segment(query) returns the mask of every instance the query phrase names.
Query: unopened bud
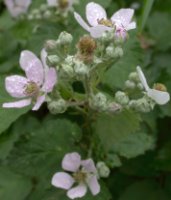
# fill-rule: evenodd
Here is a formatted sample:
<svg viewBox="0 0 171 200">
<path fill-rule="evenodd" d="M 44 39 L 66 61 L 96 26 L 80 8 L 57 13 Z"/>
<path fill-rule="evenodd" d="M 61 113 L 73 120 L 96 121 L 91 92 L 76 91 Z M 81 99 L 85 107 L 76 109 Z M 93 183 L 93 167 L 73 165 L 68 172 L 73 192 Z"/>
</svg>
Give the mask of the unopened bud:
<svg viewBox="0 0 171 200">
<path fill-rule="evenodd" d="M 57 45 L 55 40 L 48 40 L 46 41 L 44 47 L 45 45 L 45 50 L 48 52 L 52 52 L 56 49 Z"/>
<path fill-rule="evenodd" d="M 114 46 L 108 46 L 106 49 L 106 55 L 111 58 L 115 58 L 115 50 Z"/>
<path fill-rule="evenodd" d="M 100 161 L 101 162 L 98 162 L 96 166 L 98 173 L 99 177 L 105 178 L 109 177 L 110 173 L 110 169 L 109 168 L 104 162 Z"/>
<path fill-rule="evenodd" d="M 131 72 L 129 76 L 129 80 L 133 81 L 134 82 L 139 82 L 139 77 L 137 73 L 138 72 Z"/>
<path fill-rule="evenodd" d="M 48 61 L 50 65 L 54 65 L 53 66 L 58 64 L 60 62 L 60 58 L 56 55 L 49 55 L 47 58 Z"/>
<path fill-rule="evenodd" d="M 72 66 L 68 64 L 64 64 L 66 63 L 62 64 L 62 69 L 65 75 L 70 76 L 68 77 L 73 77 L 74 75 L 74 71 Z"/>
<path fill-rule="evenodd" d="M 71 44 L 73 40 L 73 36 L 65 31 L 64 31 L 62 32 L 61 32 L 58 38 L 57 43 L 57 44 L 64 45 L 70 45 Z"/>
<path fill-rule="evenodd" d="M 129 102 L 129 98 L 126 93 L 122 92 L 123 91 L 118 91 L 117 93 L 116 91 L 115 98 L 116 102 L 122 105 L 127 105 Z"/>
<path fill-rule="evenodd" d="M 55 114 L 64 113 L 66 111 L 67 107 L 66 101 L 64 99 L 60 99 L 56 101 L 52 101 L 48 103 L 48 108 L 51 113 L 51 114 Z"/>
<path fill-rule="evenodd" d="M 83 76 L 88 74 L 89 70 L 88 66 L 83 63 L 83 62 L 76 60 L 75 61 L 74 69 L 76 74 L 80 76 Z"/>
<path fill-rule="evenodd" d="M 127 80 L 125 83 L 125 87 L 129 89 L 135 89 L 136 85 L 133 81 Z"/>
<path fill-rule="evenodd" d="M 94 109 L 101 111 L 106 111 L 108 104 L 107 100 L 106 95 L 103 95 L 105 94 L 98 92 L 100 93 L 95 94 L 97 95 L 92 96 L 92 98 L 90 100 L 90 107 L 92 107 Z"/>
<path fill-rule="evenodd" d="M 122 48 L 120 47 L 116 47 L 114 52 L 114 56 L 115 58 L 119 58 L 123 56 L 124 53 Z"/>
</svg>

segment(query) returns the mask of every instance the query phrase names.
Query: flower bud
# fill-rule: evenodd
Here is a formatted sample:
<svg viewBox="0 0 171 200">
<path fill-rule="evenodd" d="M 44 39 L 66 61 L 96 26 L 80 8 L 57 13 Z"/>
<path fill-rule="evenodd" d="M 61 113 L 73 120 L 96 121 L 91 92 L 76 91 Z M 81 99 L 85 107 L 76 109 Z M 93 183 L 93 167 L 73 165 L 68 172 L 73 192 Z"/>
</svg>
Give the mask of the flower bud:
<svg viewBox="0 0 171 200">
<path fill-rule="evenodd" d="M 52 101 L 48 103 L 48 108 L 51 114 L 55 114 L 64 113 L 66 111 L 67 107 L 66 101 L 64 99 L 60 99 L 56 101 Z"/>
<path fill-rule="evenodd" d="M 65 63 L 69 65 L 73 65 L 74 64 L 74 60 L 75 60 L 74 56 L 68 55 L 65 60 Z"/>
<path fill-rule="evenodd" d="M 106 55 L 111 58 L 115 58 L 115 50 L 114 46 L 108 46 L 106 49 Z"/>
<path fill-rule="evenodd" d="M 98 173 L 99 177 L 105 178 L 109 177 L 110 171 L 109 167 L 103 162 L 101 161 L 99 162 L 98 162 L 96 166 Z"/>
<path fill-rule="evenodd" d="M 133 81 L 127 80 L 125 83 L 125 87 L 129 89 L 135 89 L 136 85 Z"/>
<path fill-rule="evenodd" d="M 114 56 L 115 58 L 119 58 L 123 56 L 124 53 L 122 48 L 120 47 L 116 47 L 114 51 Z"/>
<path fill-rule="evenodd" d="M 67 64 L 63 63 L 65 64 L 62 64 L 62 69 L 65 75 L 66 75 L 72 78 L 73 76 L 74 78 L 74 71 L 71 65 Z"/>
<path fill-rule="evenodd" d="M 47 12 L 46 10 L 43 14 L 43 17 L 46 19 L 50 18 L 52 14 L 48 9 Z"/>
<path fill-rule="evenodd" d="M 137 86 L 137 87 L 139 90 L 143 90 L 144 87 L 143 87 L 142 83 L 138 83 Z"/>
<path fill-rule="evenodd" d="M 116 102 L 122 105 L 127 105 L 129 102 L 129 98 L 126 93 L 122 92 L 123 91 L 118 91 L 117 93 L 116 91 L 115 98 Z"/>
<path fill-rule="evenodd" d="M 110 102 L 112 103 L 109 103 L 108 107 L 108 111 L 112 113 L 117 112 L 119 112 L 122 108 L 123 107 L 119 104 L 115 102 Z"/>
<path fill-rule="evenodd" d="M 54 65 L 53 66 L 58 64 L 60 62 L 60 58 L 56 55 L 49 55 L 47 58 L 48 61 L 50 65 Z"/>
<path fill-rule="evenodd" d="M 131 74 L 130 72 L 129 79 L 130 80 L 134 82 L 139 82 L 139 77 L 137 73 L 138 72 L 132 72 Z"/>
<path fill-rule="evenodd" d="M 45 12 L 48 8 L 49 7 L 45 4 L 42 4 L 40 7 L 40 11 L 43 12 Z"/>
<path fill-rule="evenodd" d="M 53 52 L 57 47 L 56 41 L 54 40 L 48 40 L 46 41 L 44 47 L 45 45 L 45 50 L 48 52 Z"/>
<path fill-rule="evenodd" d="M 76 74 L 80 76 L 84 76 L 88 74 L 89 72 L 88 66 L 83 63 L 83 62 L 76 60 L 74 62 L 75 66 L 74 64 L 74 70 Z"/>
<path fill-rule="evenodd" d="M 103 95 L 105 94 L 98 92 L 100 93 L 95 94 L 97 95 L 92 96 L 92 97 L 89 102 L 90 103 L 90 107 L 92 107 L 94 109 L 101 111 L 106 111 L 107 107 L 108 107 L 108 103 L 107 100 L 106 95 Z"/>
<path fill-rule="evenodd" d="M 73 36 L 65 31 L 61 32 L 58 38 L 57 43 L 59 45 L 70 45 L 71 44 L 73 40 Z"/>
</svg>

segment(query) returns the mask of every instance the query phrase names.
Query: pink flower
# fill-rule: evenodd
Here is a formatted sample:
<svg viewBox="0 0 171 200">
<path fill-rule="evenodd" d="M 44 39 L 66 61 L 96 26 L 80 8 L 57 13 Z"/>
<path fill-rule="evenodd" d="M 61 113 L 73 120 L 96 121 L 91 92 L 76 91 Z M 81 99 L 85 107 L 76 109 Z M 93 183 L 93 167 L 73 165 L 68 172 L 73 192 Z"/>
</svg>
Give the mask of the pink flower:
<svg viewBox="0 0 171 200">
<path fill-rule="evenodd" d="M 10 12 L 11 16 L 16 17 L 21 14 L 26 13 L 32 1 L 33 0 L 5 0 L 5 3 L 7 7 L 9 12 Z"/>
<path fill-rule="evenodd" d="M 22 51 L 20 57 L 20 64 L 21 68 L 25 71 L 26 75 L 26 77 L 25 77 L 18 75 L 14 75 L 6 77 L 5 82 L 5 86 L 8 93 L 13 97 L 17 98 L 21 98 L 23 99 L 15 102 L 5 103 L 3 105 L 4 108 L 21 108 L 30 105 L 33 101 L 34 105 L 32 109 L 33 110 L 38 110 L 42 104 L 45 100 L 46 95 L 52 91 L 55 84 L 56 84 L 57 80 L 57 76 L 56 72 L 54 68 L 49 68 L 46 64 L 46 58 L 47 54 L 43 48 L 42 53 L 41 51 L 42 63 L 35 54 L 30 51 L 26 50 Z"/>
<path fill-rule="evenodd" d="M 100 191 L 100 186 L 97 180 L 97 172 L 96 168 L 92 159 L 82 160 L 79 154 L 74 152 L 75 153 L 70 153 L 65 155 L 62 162 L 62 168 L 67 171 L 72 173 L 72 177 L 69 173 L 61 172 L 55 173 L 52 179 L 52 184 L 56 187 L 61 188 L 67 190 L 67 196 L 71 199 L 79 198 L 83 197 L 86 193 L 87 191 L 87 187 L 88 187 L 93 195 L 97 195 Z M 78 185 L 73 187 L 72 186 L 76 183 L 78 183 Z"/>
<path fill-rule="evenodd" d="M 86 9 L 86 16 L 87 20 L 91 26 L 88 25 L 82 18 L 79 14 L 75 12 L 74 14 L 75 18 L 80 25 L 87 31 L 90 32 L 91 36 L 95 38 L 100 38 L 105 31 L 110 31 L 116 28 L 116 36 L 119 36 L 126 37 L 126 32 L 129 30 L 134 29 L 136 28 L 136 24 L 135 22 L 131 22 L 134 12 L 134 10 L 132 9 L 121 9 L 115 13 L 113 15 L 110 20 L 109 18 L 108 20 L 106 12 L 103 7 L 102 8 L 99 4 L 92 2 L 91 2 L 87 4 Z"/>
</svg>

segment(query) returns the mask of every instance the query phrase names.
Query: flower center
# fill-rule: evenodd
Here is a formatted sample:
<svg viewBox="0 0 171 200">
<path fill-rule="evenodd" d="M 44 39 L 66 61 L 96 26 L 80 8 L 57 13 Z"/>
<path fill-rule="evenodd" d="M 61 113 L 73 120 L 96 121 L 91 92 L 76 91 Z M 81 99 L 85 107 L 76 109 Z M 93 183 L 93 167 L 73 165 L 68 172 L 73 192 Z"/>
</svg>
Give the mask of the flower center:
<svg viewBox="0 0 171 200">
<path fill-rule="evenodd" d="M 103 25 L 108 27 L 112 27 L 113 25 L 112 21 L 111 21 L 107 19 L 101 18 L 103 19 L 98 20 L 98 24 Z"/>
<path fill-rule="evenodd" d="M 165 85 L 160 83 L 155 83 L 157 84 L 154 84 L 153 88 L 159 91 L 167 92 L 167 89 Z"/>
<path fill-rule="evenodd" d="M 29 84 L 25 85 L 25 89 L 24 93 L 29 96 L 37 96 L 38 92 L 39 94 L 39 89 L 38 85 L 34 82 L 29 82 L 27 83 Z"/>
<path fill-rule="evenodd" d="M 68 7 L 69 3 L 69 1 L 67 0 L 58 0 L 58 4 L 60 8 L 64 9 Z"/>
<path fill-rule="evenodd" d="M 77 171 L 79 172 L 75 172 L 73 175 L 73 176 L 75 180 L 75 181 L 80 183 L 81 182 L 85 182 L 86 178 L 87 178 L 87 174 L 86 173 L 82 171 Z"/>
</svg>

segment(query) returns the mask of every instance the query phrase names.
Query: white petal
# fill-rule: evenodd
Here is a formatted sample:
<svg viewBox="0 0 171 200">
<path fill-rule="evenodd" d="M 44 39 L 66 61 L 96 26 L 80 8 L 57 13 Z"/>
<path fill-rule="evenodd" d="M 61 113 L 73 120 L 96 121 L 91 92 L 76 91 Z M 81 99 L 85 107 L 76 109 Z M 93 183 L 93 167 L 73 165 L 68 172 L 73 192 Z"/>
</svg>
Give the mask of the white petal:
<svg viewBox="0 0 171 200">
<path fill-rule="evenodd" d="M 25 87 L 28 82 L 28 80 L 24 77 L 18 75 L 14 75 L 12 76 L 6 77 L 5 82 L 5 86 L 7 91 L 12 97 L 21 98 L 26 97 L 26 95 L 24 91 L 25 91 Z"/>
<path fill-rule="evenodd" d="M 64 158 L 63 157 L 62 166 L 63 169 L 68 171 L 75 172 L 79 169 L 81 162 L 81 158 L 79 154 L 75 152 L 73 153 L 66 154 Z"/>
<path fill-rule="evenodd" d="M 25 107 L 31 104 L 31 99 L 25 99 L 23 100 L 17 101 L 15 102 L 5 103 L 1 106 L 4 108 L 20 108 Z"/>
<path fill-rule="evenodd" d="M 21 52 L 20 59 L 20 64 L 21 68 L 25 71 L 26 75 L 30 81 L 32 81 L 38 84 L 39 86 L 42 85 L 44 78 L 44 71 L 43 66 L 40 60 L 35 54 L 30 51 L 26 50 L 25 50 Z"/>
<path fill-rule="evenodd" d="M 81 164 L 83 167 L 87 172 L 91 172 L 96 173 L 96 171 L 97 171 L 93 160 L 91 159 L 86 159 L 88 160 L 83 160 L 82 159 Z"/>
<path fill-rule="evenodd" d="M 98 182 L 97 178 L 94 174 L 94 176 L 91 176 L 88 181 L 87 183 L 91 192 L 93 195 L 97 195 L 100 191 L 100 186 Z"/>
<path fill-rule="evenodd" d="M 66 190 L 70 189 L 74 182 L 74 180 L 69 174 L 62 172 L 61 172 L 54 174 L 54 176 L 52 178 L 52 182 L 51 180 L 52 185 L 59 188 L 66 189 Z"/>
<path fill-rule="evenodd" d="M 45 94 L 43 95 L 38 97 L 36 102 L 33 108 L 32 109 L 33 111 L 37 111 L 41 106 L 44 102 L 45 100 Z"/>
<path fill-rule="evenodd" d="M 74 16 L 77 21 L 85 30 L 89 32 L 90 31 L 90 27 L 88 25 L 82 18 L 78 13 L 74 12 Z"/>
<path fill-rule="evenodd" d="M 113 14 L 113 17 L 112 15 L 111 19 L 113 23 L 120 21 L 120 22 L 125 28 L 129 25 L 134 14 L 134 10 L 132 9 L 120 9 L 120 10 Z"/>
<path fill-rule="evenodd" d="M 48 71 L 49 69 L 49 66 L 48 66 L 46 61 L 48 53 L 47 55 L 47 53 L 45 49 L 43 49 L 42 48 L 41 53 L 40 57 L 41 55 L 41 60 L 43 64 L 44 70 L 45 75 Z"/>
<path fill-rule="evenodd" d="M 90 3 L 88 3 L 86 7 L 86 16 L 88 21 L 91 26 L 97 26 L 98 24 L 98 20 L 105 19 L 107 18 L 106 12 L 103 7 L 96 3 L 92 2 Z"/>
<path fill-rule="evenodd" d="M 127 31 L 133 29 L 137 28 L 136 27 L 136 22 L 131 22 L 126 28 Z"/>
<path fill-rule="evenodd" d="M 57 0 L 47 0 L 48 5 L 52 7 L 58 6 L 57 5 Z"/>
<path fill-rule="evenodd" d="M 91 27 L 90 29 L 90 33 L 93 38 L 98 38 L 102 36 L 105 31 L 110 31 L 113 29 L 111 28 L 103 25 L 99 25 L 95 27 Z"/>
<path fill-rule="evenodd" d="M 140 80 L 146 91 L 148 91 L 150 89 L 148 85 L 145 77 L 143 72 L 142 71 L 140 66 L 137 66 L 137 72 Z"/>
<path fill-rule="evenodd" d="M 168 102 L 170 99 L 170 94 L 167 92 L 157 90 L 153 89 L 149 89 L 147 92 L 147 95 L 153 99 L 156 103 L 160 105 L 164 105 L 164 104 L 168 103 Z"/>
<path fill-rule="evenodd" d="M 50 68 L 45 76 L 45 80 L 42 90 L 46 93 L 48 93 L 52 91 L 54 87 L 57 82 L 57 74 L 55 69 L 54 68 Z"/>
<path fill-rule="evenodd" d="M 67 196 L 71 199 L 79 198 L 83 197 L 86 193 L 87 192 L 87 188 L 84 184 L 80 184 L 80 185 L 71 189 L 67 192 Z"/>
</svg>

